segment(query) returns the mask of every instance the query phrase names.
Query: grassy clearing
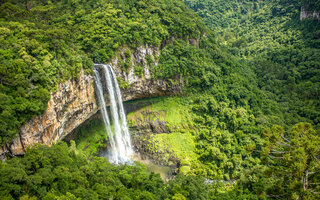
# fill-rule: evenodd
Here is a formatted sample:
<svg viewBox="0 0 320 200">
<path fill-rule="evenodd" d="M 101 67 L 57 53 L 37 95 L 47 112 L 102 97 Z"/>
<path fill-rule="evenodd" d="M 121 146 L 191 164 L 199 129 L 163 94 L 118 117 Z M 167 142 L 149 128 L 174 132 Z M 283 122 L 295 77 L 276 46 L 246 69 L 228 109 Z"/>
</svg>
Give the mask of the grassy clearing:
<svg viewBox="0 0 320 200">
<path fill-rule="evenodd" d="M 163 97 L 159 98 L 147 99 L 135 103 L 141 103 L 144 101 L 148 101 L 149 105 L 128 114 L 127 117 L 129 125 L 133 126 L 158 120 L 166 122 L 166 125 L 170 132 L 171 133 L 153 134 L 149 137 L 145 137 L 146 150 L 153 154 L 160 154 L 159 159 L 161 160 L 168 161 L 173 157 L 178 159 L 181 165 L 180 172 L 187 174 L 189 172 L 193 163 L 197 162 L 198 157 L 195 152 L 196 148 L 194 136 L 191 134 L 192 124 L 191 116 L 188 105 L 184 101 L 183 97 Z"/>
<path fill-rule="evenodd" d="M 157 120 L 164 121 L 171 127 L 181 128 L 189 124 L 190 120 L 190 115 L 183 102 L 183 99 L 180 97 L 160 97 L 158 98 L 153 98 L 130 102 L 131 103 L 141 103 L 145 101 L 152 104 L 135 111 L 128 114 L 127 117 L 129 125 L 135 125 L 140 122 L 147 121 L 153 121 Z"/>
<path fill-rule="evenodd" d="M 197 155 L 194 153 L 195 149 L 195 145 L 194 138 L 190 133 L 186 133 L 175 132 L 168 134 L 156 134 L 151 136 L 149 141 L 151 142 L 149 147 L 152 151 L 156 151 L 169 152 L 180 160 L 183 165 L 190 165 L 191 162 L 197 159 Z"/>
</svg>

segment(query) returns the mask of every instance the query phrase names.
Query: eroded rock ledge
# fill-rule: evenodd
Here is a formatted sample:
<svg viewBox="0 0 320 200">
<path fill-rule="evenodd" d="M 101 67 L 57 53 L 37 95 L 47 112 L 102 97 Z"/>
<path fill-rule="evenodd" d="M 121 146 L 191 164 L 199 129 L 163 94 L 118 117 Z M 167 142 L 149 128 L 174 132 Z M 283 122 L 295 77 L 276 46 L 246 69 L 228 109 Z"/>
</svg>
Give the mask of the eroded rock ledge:
<svg viewBox="0 0 320 200">
<path fill-rule="evenodd" d="M 95 96 L 95 88 L 93 76 L 87 75 L 82 72 L 78 80 L 70 80 L 58 85 L 57 92 L 51 93 L 47 109 L 43 115 L 36 117 L 32 119 L 21 127 L 16 139 L 12 143 L 0 148 L 0 156 L 4 159 L 6 153 L 13 155 L 23 155 L 27 147 L 31 146 L 36 143 L 50 145 L 57 142 L 65 137 L 81 124 L 95 114 L 99 109 Z M 161 96 L 180 93 L 184 82 L 177 77 L 177 85 L 171 85 L 165 80 L 155 80 L 151 78 L 149 68 L 146 61 L 146 56 L 150 55 L 154 61 L 154 55 L 159 55 L 159 49 L 155 48 L 151 48 L 146 46 L 138 48 L 131 56 L 131 65 L 133 66 L 138 63 L 143 66 L 144 70 L 142 77 L 135 76 L 134 67 L 131 67 L 128 73 L 123 72 L 120 67 L 118 61 L 121 55 L 121 53 L 110 63 L 114 68 L 116 75 L 126 81 L 130 86 L 122 91 L 122 96 L 124 101 L 149 97 Z"/>
<path fill-rule="evenodd" d="M 307 8 L 303 6 L 301 7 L 300 16 L 300 21 L 311 19 L 315 19 L 320 20 L 320 15 L 319 11 L 315 10 L 311 10 L 305 9 Z"/>
</svg>

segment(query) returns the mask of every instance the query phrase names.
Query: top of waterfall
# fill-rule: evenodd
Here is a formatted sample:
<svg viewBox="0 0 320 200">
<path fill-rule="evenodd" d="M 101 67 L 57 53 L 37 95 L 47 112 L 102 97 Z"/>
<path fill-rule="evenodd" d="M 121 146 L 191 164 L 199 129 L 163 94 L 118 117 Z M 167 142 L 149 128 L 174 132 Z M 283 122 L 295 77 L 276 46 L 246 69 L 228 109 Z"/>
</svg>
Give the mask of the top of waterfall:
<svg viewBox="0 0 320 200">
<path fill-rule="evenodd" d="M 113 69 L 112 65 L 108 64 L 100 63 L 94 63 L 94 68 L 99 70 L 104 66 L 105 66 L 109 67 Z"/>
<path fill-rule="evenodd" d="M 110 64 L 98 63 L 94 63 L 94 66 L 104 66 L 102 65 L 112 66 Z"/>
</svg>

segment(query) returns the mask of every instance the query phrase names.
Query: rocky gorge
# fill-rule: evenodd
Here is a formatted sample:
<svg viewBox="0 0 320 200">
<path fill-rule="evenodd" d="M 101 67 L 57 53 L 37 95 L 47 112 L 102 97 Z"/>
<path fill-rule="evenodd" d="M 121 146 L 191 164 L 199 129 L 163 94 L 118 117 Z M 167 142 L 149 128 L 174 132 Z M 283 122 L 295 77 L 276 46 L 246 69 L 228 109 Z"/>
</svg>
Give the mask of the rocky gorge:
<svg viewBox="0 0 320 200">
<path fill-rule="evenodd" d="M 0 150 L 1 160 L 5 159 L 6 155 L 16 156 L 24 154 L 26 149 L 36 143 L 47 145 L 53 144 L 63 139 L 76 128 L 95 114 L 100 109 L 97 103 L 95 95 L 95 88 L 94 79 L 92 75 L 81 72 L 79 78 L 75 80 L 69 80 L 58 85 L 56 91 L 51 93 L 47 109 L 43 115 L 35 117 L 21 127 L 17 136 L 12 143 L 1 147 Z M 120 51 L 118 55 L 110 62 L 120 82 L 125 83 L 125 86 L 121 89 L 123 101 L 175 94 L 180 93 L 184 82 L 177 76 L 174 85 L 166 80 L 156 80 L 152 78 L 149 65 L 146 57 L 152 58 L 153 65 L 157 65 L 156 58 L 159 54 L 159 48 L 151 48 L 147 46 L 138 47 L 131 55 L 125 55 L 125 50 Z M 143 72 L 142 76 L 138 76 L 135 72 L 135 65 L 143 66 Z M 120 67 L 126 60 L 130 62 L 130 66 L 127 72 Z"/>
</svg>

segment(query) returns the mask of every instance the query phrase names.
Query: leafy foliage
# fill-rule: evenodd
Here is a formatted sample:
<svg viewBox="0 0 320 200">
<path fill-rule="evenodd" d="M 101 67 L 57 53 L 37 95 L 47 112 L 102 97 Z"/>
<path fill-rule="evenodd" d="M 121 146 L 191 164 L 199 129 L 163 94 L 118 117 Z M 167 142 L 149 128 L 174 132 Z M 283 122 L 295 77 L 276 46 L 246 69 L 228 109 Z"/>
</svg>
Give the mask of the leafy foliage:
<svg viewBox="0 0 320 200">
<path fill-rule="evenodd" d="M 289 126 L 302 121 L 312 122 L 315 126 L 319 124 L 320 109 L 319 94 L 319 40 L 319 22 L 316 20 L 306 20 L 301 22 L 299 18 L 300 10 L 300 6 L 309 6 L 310 10 L 319 10 L 316 5 L 318 1 L 280 1 L 276 0 L 262 1 L 219 1 L 207 0 L 203 1 L 193 0 L 185 0 L 185 2 L 203 18 L 207 25 L 215 31 L 217 42 L 226 47 L 230 53 L 243 59 L 256 75 L 254 78 L 265 97 L 272 101 L 277 102 L 278 108 L 269 112 L 278 112 L 283 113 L 282 120 Z"/>
<path fill-rule="evenodd" d="M 178 177 L 177 179 L 165 184 L 161 179 L 159 174 L 147 173 L 145 167 L 141 165 L 131 166 L 125 165 L 119 166 L 115 166 L 107 162 L 106 158 L 95 158 L 89 162 L 87 158 L 81 151 L 75 149 L 74 142 L 69 148 L 64 142 L 50 147 L 37 145 L 27 151 L 23 158 L 14 158 L 9 160 L 5 163 L 0 163 L 0 174 L 1 178 L 0 183 L 0 197 L 7 199 L 16 199 L 20 197 L 29 199 L 33 198 L 50 199 L 77 199 L 81 198 L 86 199 L 151 199 L 163 199 L 170 198 L 179 194 L 185 195 L 188 199 L 205 199 L 210 192 L 200 177 Z"/>
<path fill-rule="evenodd" d="M 265 131 L 264 134 L 266 137 L 263 153 L 267 156 L 265 162 L 271 166 L 268 172 L 268 177 L 272 177 L 276 182 L 282 182 L 281 187 L 275 185 L 271 192 L 277 192 L 273 195 L 283 196 L 287 198 L 300 198 L 304 199 L 320 197 L 318 193 L 319 189 L 316 183 L 319 180 L 320 164 L 318 159 L 320 150 L 319 151 L 320 143 L 319 132 L 315 131 L 310 123 L 299 123 L 294 125 L 288 133 L 284 133 L 283 128 L 275 127 L 271 130 Z"/>
<path fill-rule="evenodd" d="M 0 145 L 8 143 L 15 137 L 19 127 L 29 119 L 44 112 L 46 108 L 50 92 L 54 91 L 58 83 L 70 78 L 77 78 L 82 69 L 89 74 L 94 63 L 105 63 L 111 60 L 120 48 L 126 47 L 135 48 L 143 44 L 157 47 L 165 43 L 172 36 L 185 39 L 199 37 L 206 29 L 200 19 L 181 1 L 154 0 L 145 2 L 136 0 L 125 1 L 119 0 L 94 0 L 90 1 L 84 0 L 69 1 L 61 0 L 50 1 L 42 0 L 22 1 L 10 0 L 5 2 L 0 2 L 0 113 Z M 128 71 L 131 64 L 128 55 L 126 60 L 123 64 L 124 71 Z M 136 67 L 136 73 L 141 75 L 141 68 Z"/>
<path fill-rule="evenodd" d="M 130 166 L 113 167 L 103 159 L 95 158 L 91 162 L 75 147 L 68 148 L 65 144 L 55 145 L 51 148 L 38 146 L 29 150 L 23 159 L 14 158 L 0 165 L 0 190 L 3 197 L 22 198 L 66 199 L 85 198 L 95 199 L 108 198 L 121 199 L 256 199 L 277 198 L 288 199 L 319 199 L 319 119 L 320 113 L 319 86 L 319 22 L 315 20 L 299 20 L 300 7 L 304 6 L 309 11 L 319 10 L 319 1 L 279 0 L 258 1 L 254 0 L 232 1 L 212 0 L 185 0 L 186 4 L 195 11 L 212 30 L 207 29 L 198 17 L 180 1 L 156 0 L 147 1 L 133 0 L 62 0 L 48 1 L 44 0 L 20 1 L 9 0 L 5 2 L 0 1 L 0 64 L 0 144 L 10 142 L 20 125 L 31 117 L 44 111 L 48 97 L 58 83 L 68 78 L 76 78 L 82 69 L 88 72 L 94 62 L 108 62 L 121 50 L 125 49 L 124 57 L 118 60 L 125 73 L 131 66 L 131 49 L 143 44 L 161 48 L 158 65 L 148 56 L 147 61 L 154 79 L 165 79 L 173 85 L 182 80 L 186 86 L 183 97 L 154 104 L 153 109 L 164 108 L 169 111 L 165 118 L 171 133 L 151 136 L 149 147 L 155 152 L 165 149 L 180 159 L 182 165 L 179 170 L 183 174 L 201 175 L 211 179 L 211 185 L 204 185 L 204 180 L 197 176 L 179 177 L 165 185 L 156 174 L 147 174 L 143 168 Z M 135 73 L 141 76 L 142 66 L 134 66 Z M 176 130 L 173 126 L 184 125 L 182 129 Z M 122 88 L 127 87 L 126 82 L 122 80 Z M 101 136 L 93 139 L 101 140 Z"/>
<path fill-rule="evenodd" d="M 320 62 L 318 44 L 319 21 L 307 20 L 300 22 L 299 17 L 300 5 L 306 6 L 309 11 L 317 10 L 316 2 L 282 1 L 206 1 L 188 0 L 184 1 L 203 18 L 207 25 L 215 31 L 217 43 L 223 45 L 225 50 L 242 59 L 222 57 L 224 61 L 216 64 L 222 68 L 228 59 L 239 63 L 228 70 L 220 70 L 225 73 L 217 74 L 219 87 L 209 85 L 201 95 L 193 99 L 196 124 L 199 129 L 199 150 L 201 162 L 205 164 L 197 168 L 199 173 L 209 173 L 205 176 L 237 179 L 237 183 L 229 190 L 216 193 L 215 199 L 252 199 L 256 198 L 311 199 L 318 199 L 318 183 L 314 184 L 318 177 L 312 175 L 317 174 L 319 151 L 313 148 L 319 144 L 319 134 L 310 123 L 297 123 L 303 121 L 311 122 L 317 129 L 319 125 L 319 78 L 318 67 Z M 246 73 L 243 69 L 240 65 L 246 65 Z M 202 46 L 208 52 L 208 47 Z M 209 74 L 208 70 L 202 74 Z"/>
</svg>

